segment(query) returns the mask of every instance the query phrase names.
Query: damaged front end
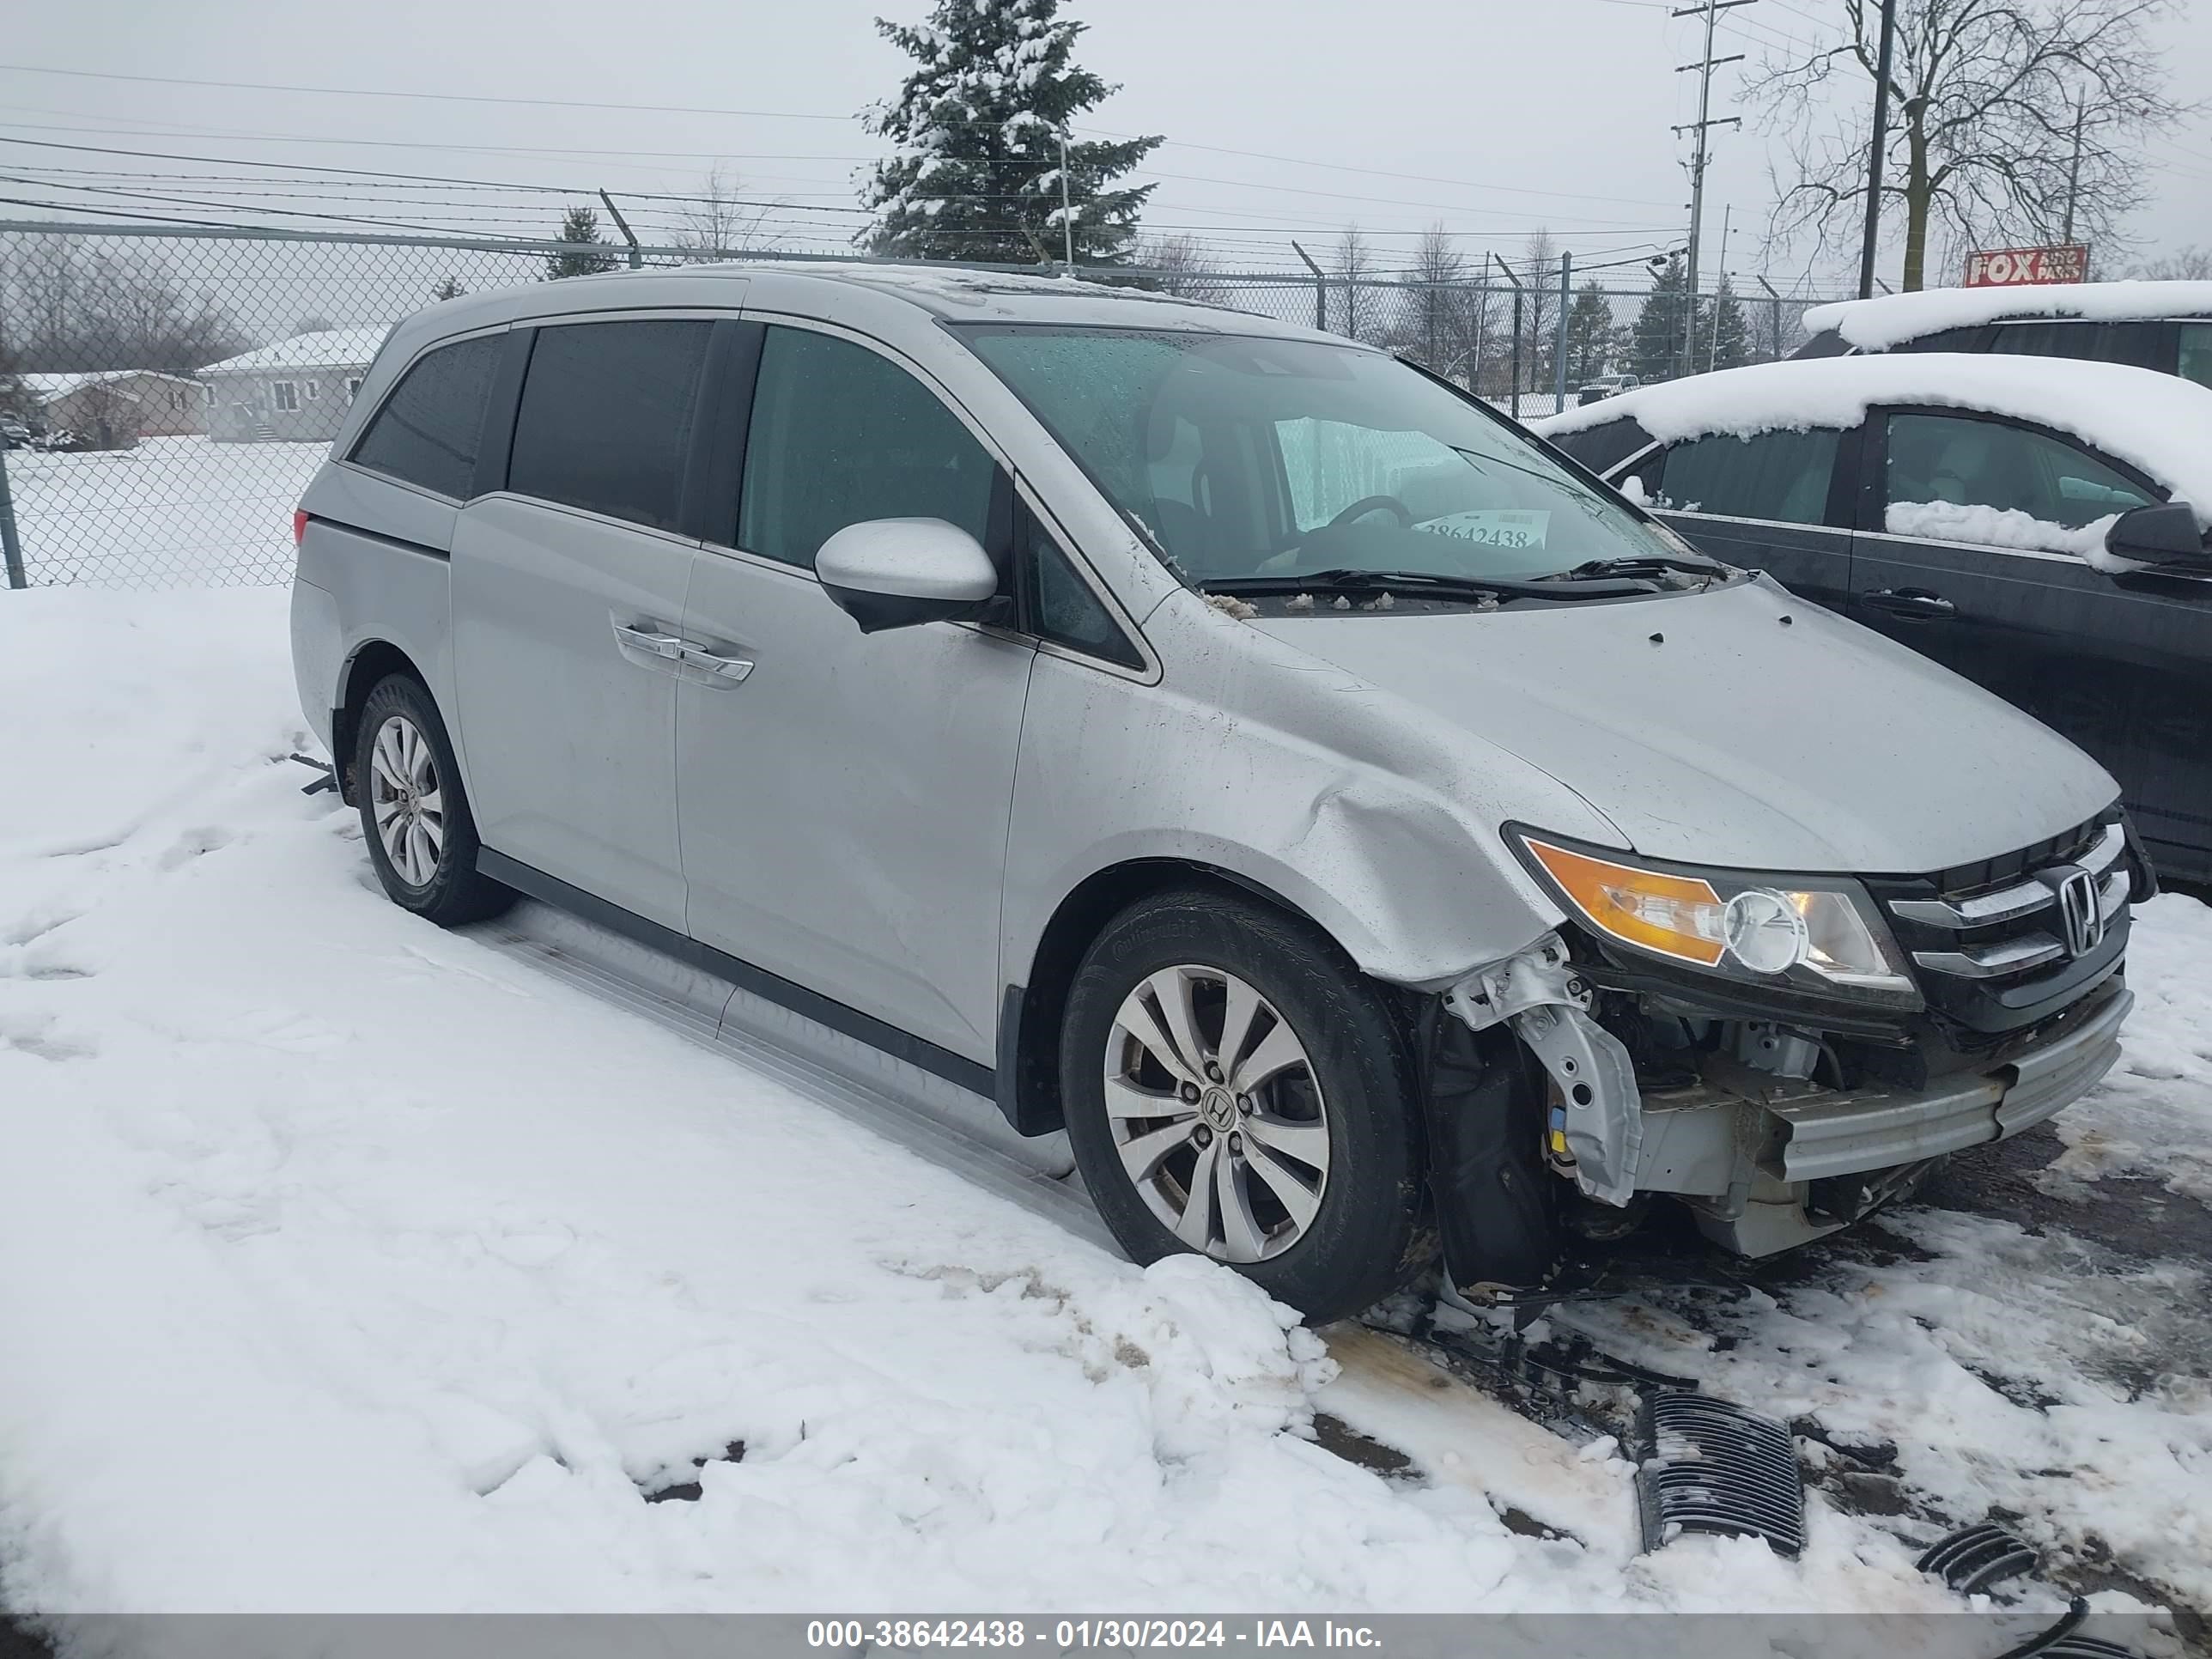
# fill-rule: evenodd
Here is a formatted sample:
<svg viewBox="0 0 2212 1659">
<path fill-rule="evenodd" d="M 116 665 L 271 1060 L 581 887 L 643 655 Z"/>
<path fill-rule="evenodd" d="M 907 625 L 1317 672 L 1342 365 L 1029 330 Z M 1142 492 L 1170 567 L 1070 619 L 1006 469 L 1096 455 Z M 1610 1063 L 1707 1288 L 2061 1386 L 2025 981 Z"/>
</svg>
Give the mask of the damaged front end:
<svg viewBox="0 0 2212 1659">
<path fill-rule="evenodd" d="M 1651 1194 L 1679 1198 L 1709 1237 L 1741 1254 L 1763 1255 L 1824 1236 L 1911 1192 L 1947 1154 L 2020 1133 L 2080 1097 L 2113 1065 L 2131 996 L 2122 979 L 2130 898 L 2148 896 L 2152 879 L 2115 814 L 2007 857 L 1918 878 L 1781 878 L 1664 866 L 1526 836 L 1529 866 L 1561 896 L 1569 922 L 1511 957 L 1468 973 L 1437 999 L 1441 1035 L 1431 1042 L 1431 1121 L 1440 1226 L 1455 1283 L 1533 1284 L 1540 1238 L 1557 1242 L 1556 1216 L 1592 1237 L 1626 1231 Z M 1453 1212 L 1498 1200 L 1497 1175 L 1476 1167 L 1470 1138 L 1526 1181 L 1548 1174 L 1552 1188 L 1477 1224 Z M 1491 1128 L 1474 1132 L 1447 1121 L 1469 1109 L 1486 1110 Z"/>
</svg>

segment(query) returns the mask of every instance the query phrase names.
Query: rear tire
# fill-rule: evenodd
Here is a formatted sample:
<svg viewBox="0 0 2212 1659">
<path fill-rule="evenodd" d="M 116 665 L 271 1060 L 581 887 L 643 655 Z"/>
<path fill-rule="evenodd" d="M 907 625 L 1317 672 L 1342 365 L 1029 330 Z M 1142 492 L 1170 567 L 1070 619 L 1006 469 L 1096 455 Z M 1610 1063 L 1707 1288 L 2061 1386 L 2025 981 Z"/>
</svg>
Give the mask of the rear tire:
<svg viewBox="0 0 2212 1659">
<path fill-rule="evenodd" d="M 1072 985 L 1061 1030 L 1060 1083 L 1067 1129 L 1087 1188 L 1117 1241 L 1139 1263 L 1189 1251 L 1224 1261 L 1318 1323 L 1358 1313 L 1395 1290 L 1425 1261 L 1433 1243 L 1424 1221 L 1420 1115 L 1408 1048 L 1384 997 L 1318 929 L 1240 895 L 1194 888 L 1140 901 L 1110 921 L 1087 954 Z"/>
<path fill-rule="evenodd" d="M 388 897 L 403 908 L 446 927 L 482 919 L 507 908 L 517 896 L 477 870 L 480 845 L 447 734 L 428 690 L 413 676 L 397 674 L 385 678 L 370 692 L 358 720 L 353 770 L 355 792 L 373 866 Z"/>
</svg>

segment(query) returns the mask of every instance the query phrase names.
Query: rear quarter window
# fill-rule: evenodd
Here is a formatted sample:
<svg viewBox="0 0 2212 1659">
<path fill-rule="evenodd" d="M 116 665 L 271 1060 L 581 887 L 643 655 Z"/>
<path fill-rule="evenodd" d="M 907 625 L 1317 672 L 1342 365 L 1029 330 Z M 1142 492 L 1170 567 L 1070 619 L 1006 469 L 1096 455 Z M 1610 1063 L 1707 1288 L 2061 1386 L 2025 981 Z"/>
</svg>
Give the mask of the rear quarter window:
<svg viewBox="0 0 2212 1659">
<path fill-rule="evenodd" d="M 1553 446 L 1601 476 L 1653 441 L 1632 418 L 1624 417 L 1547 440 Z"/>
<path fill-rule="evenodd" d="M 356 465 L 459 501 L 474 494 L 474 476 L 489 390 L 507 336 L 495 334 L 477 337 L 433 349 L 414 362 L 371 419 L 349 459 Z"/>
<path fill-rule="evenodd" d="M 1778 429 L 1743 440 L 1724 433 L 1677 445 L 1667 450 L 1659 478 L 1656 505 L 1690 512 L 1801 525 L 1820 525 L 1825 519 L 1840 434 L 1832 429 Z"/>
</svg>

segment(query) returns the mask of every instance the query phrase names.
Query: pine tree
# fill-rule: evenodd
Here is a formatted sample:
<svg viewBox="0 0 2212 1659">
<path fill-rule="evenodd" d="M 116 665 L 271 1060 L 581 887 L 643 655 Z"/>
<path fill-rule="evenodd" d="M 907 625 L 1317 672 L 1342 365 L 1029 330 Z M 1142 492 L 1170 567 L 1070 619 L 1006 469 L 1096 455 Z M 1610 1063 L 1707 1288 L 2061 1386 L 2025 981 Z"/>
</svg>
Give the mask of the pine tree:
<svg viewBox="0 0 2212 1659">
<path fill-rule="evenodd" d="M 1577 292 L 1567 319 L 1570 387 L 1608 372 L 1619 333 L 1613 323 L 1611 304 L 1595 280 L 1586 282 Z"/>
<path fill-rule="evenodd" d="M 1741 366 L 1751 360 L 1751 347 L 1748 327 L 1743 307 L 1729 279 L 1724 274 L 1713 297 L 1701 307 L 1698 356 L 1704 362 L 1698 366 L 1723 368 Z"/>
<path fill-rule="evenodd" d="M 1672 255 L 1661 268 L 1631 330 L 1629 368 L 1644 381 L 1664 380 L 1679 374 L 1686 345 L 1685 329 L 1688 320 L 1686 271 L 1680 255 Z"/>
<path fill-rule="evenodd" d="M 928 21 L 915 27 L 877 19 L 878 30 L 915 61 L 896 100 L 869 112 L 867 125 L 895 146 L 863 186 L 862 201 L 878 216 L 860 240 L 875 252 L 904 257 L 1014 263 L 1049 263 L 1064 258 L 1060 141 L 1069 124 L 1119 89 L 1072 63 L 1072 49 L 1085 25 L 1057 17 L 1060 0 L 937 0 Z M 1138 216 L 1154 186 L 1114 187 L 1163 140 L 1145 136 L 1120 142 L 1067 142 L 1066 195 L 1073 210 L 1073 251 L 1078 264 L 1124 263 L 1132 249 Z"/>
<path fill-rule="evenodd" d="M 580 246 L 546 257 L 545 281 L 612 270 L 621 263 L 615 254 L 587 252 Z M 595 244 L 605 246 L 595 210 L 588 206 L 574 206 L 565 212 L 556 240 L 568 245 Z"/>
<path fill-rule="evenodd" d="M 431 297 L 434 301 L 442 301 L 462 296 L 467 292 L 453 276 L 448 275 L 441 281 L 432 292 Z"/>
</svg>

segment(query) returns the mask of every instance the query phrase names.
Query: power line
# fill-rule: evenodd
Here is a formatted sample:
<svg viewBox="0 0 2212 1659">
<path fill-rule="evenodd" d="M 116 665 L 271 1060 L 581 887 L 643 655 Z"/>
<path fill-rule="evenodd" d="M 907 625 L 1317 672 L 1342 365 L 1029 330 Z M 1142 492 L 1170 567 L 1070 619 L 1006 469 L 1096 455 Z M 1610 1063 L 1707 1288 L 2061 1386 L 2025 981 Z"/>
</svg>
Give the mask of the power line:
<svg viewBox="0 0 2212 1659">
<path fill-rule="evenodd" d="M 0 63 L 0 70 L 220 89 L 413 99 L 536 106 L 581 108 L 630 112 L 659 112 L 714 115 L 735 118 L 851 121 L 854 115 L 659 105 L 646 106 L 601 101 L 319 87 L 283 83 L 259 83 L 78 70 Z M 1667 205 L 1650 199 L 1479 183 L 1171 139 L 1162 145 L 1260 160 L 1504 193 L 1647 206 Z M 1139 136 L 1085 125 L 1077 131 L 1113 140 Z M 757 159 L 866 161 L 872 157 L 811 157 L 763 155 Z M 380 142 L 325 140 L 306 135 L 268 135 L 299 142 Z M 623 151 L 601 153 L 647 155 L 687 155 L 698 152 Z M 957 125 L 1002 127 L 1002 119 L 948 123 Z M 434 148 L 478 149 L 489 147 L 430 145 Z M 1644 0 L 1615 0 L 1616 3 L 1644 4 Z M 1237 180 L 1206 180 L 1237 185 Z"/>
<path fill-rule="evenodd" d="M 315 86 L 285 83 L 264 83 L 83 70 L 1 63 L 0 70 L 88 79 L 234 90 L 261 91 L 313 95 L 398 99 L 525 106 L 592 109 L 632 113 L 669 113 L 722 116 L 730 118 L 850 121 L 856 116 L 794 112 L 732 109 L 721 107 L 630 104 L 619 102 Z M 970 125 L 1002 125 L 977 122 Z"/>
</svg>

